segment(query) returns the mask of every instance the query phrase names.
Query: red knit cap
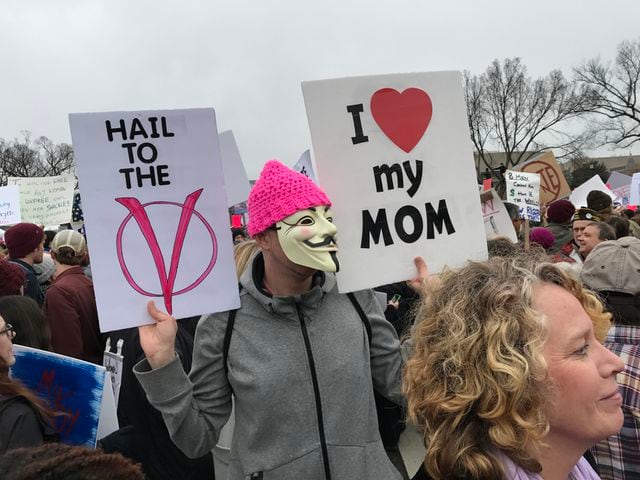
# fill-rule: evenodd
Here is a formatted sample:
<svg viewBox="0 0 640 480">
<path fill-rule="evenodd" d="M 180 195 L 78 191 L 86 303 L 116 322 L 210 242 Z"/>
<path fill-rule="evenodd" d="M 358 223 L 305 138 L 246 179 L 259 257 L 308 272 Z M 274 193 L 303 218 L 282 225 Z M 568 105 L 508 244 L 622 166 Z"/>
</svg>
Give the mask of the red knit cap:
<svg viewBox="0 0 640 480">
<path fill-rule="evenodd" d="M 258 179 L 251 190 L 248 200 L 248 213 L 249 217 L 248 230 L 249 235 L 253 237 L 280 221 L 298 211 L 321 205 L 331 206 L 331 202 L 326 195 L 314 182 L 304 175 L 290 169 L 276 160 L 270 160 L 265 165 Z"/>
<path fill-rule="evenodd" d="M 23 222 L 13 226 L 6 231 L 4 236 L 6 246 L 8 250 L 10 258 L 15 259 L 23 258 L 37 248 L 44 239 L 44 232 L 42 228 L 32 223 Z"/>
<path fill-rule="evenodd" d="M 25 283 L 25 273 L 22 267 L 14 263 L 0 259 L 0 296 L 13 295 L 20 295 L 23 293 L 19 290 Z"/>
</svg>

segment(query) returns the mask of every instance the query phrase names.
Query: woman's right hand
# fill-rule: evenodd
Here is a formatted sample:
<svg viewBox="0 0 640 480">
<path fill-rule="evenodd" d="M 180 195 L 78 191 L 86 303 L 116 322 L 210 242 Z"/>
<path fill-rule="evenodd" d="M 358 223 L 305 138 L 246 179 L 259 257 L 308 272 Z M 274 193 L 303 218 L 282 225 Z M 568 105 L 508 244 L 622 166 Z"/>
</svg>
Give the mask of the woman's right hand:
<svg viewBox="0 0 640 480">
<path fill-rule="evenodd" d="M 147 306 L 148 312 L 155 321 L 155 324 L 139 326 L 138 327 L 141 346 L 150 365 L 154 369 L 159 368 L 171 362 L 176 357 L 175 348 L 175 341 L 177 330 L 177 323 L 175 318 L 168 314 L 157 309 L 153 301 L 149 301 Z"/>
</svg>

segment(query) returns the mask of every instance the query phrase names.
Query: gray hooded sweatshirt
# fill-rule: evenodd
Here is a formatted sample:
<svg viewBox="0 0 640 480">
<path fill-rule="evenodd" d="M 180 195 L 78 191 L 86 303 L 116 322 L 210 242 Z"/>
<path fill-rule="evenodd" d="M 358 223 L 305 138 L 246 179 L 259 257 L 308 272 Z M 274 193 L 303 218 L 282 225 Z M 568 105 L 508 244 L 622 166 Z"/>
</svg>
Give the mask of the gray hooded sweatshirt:
<svg viewBox="0 0 640 480">
<path fill-rule="evenodd" d="M 391 400 L 400 401 L 401 358 L 395 329 L 386 321 L 372 290 L 362 291 L 355 294 L 371 325 L 371 345 L 364 325 L 347 296 L 337 292 L 335 275 L 318 272 L 311 291 L 295 297 L 273 297 L 262 289 L 263 258 L 259 253 L 242 277 L 241 308 L 237 313 L 228 355 L 228 377 L 223 364 L 223 342 L 229 312 L 205 316 L 199 323 L 195 339 L 192 368 L 188 378 L 177 359 L 162 368 L 151 370 L 146 359 L 136 365 L 134 370 L 152 405 L 162 413 L 172 439 L 188 457 L 202 456 L 213 448 L 231 410 L 231 393 L 235 394 L 236 422 L 230 457 L 229 479 L 298 480 L 400 480 L 401 476 L 388 459 L 379 436 L 373 388 Z"/>
</svg>

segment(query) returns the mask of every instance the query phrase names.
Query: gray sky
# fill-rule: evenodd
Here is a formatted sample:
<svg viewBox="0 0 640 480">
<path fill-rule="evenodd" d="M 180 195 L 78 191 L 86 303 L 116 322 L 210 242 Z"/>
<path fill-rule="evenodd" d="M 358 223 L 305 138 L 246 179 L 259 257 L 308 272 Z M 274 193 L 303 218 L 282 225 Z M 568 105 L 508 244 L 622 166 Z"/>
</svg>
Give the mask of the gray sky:
<svg viewBox="0 0 640 480">
<path fill-rule="evenodd" d="M 2 0 L 0 4 L 0 41 L 3 63 L 0 85 L 0 137 L 10 139 L 29 129 L 35 136 L 44 135 L 56 142 L 70 142 L 67 114 L 71 112 L 206 107 L 216 108 L 219 130 L 233 130 L 250 178 L 255 178 L 265 160 L 277 157 L 290 166 L 311 144 L 300 86 L 301 81 L 356 75 L 464 69 L 480 74 L 493 59 L 520 56 L 534 77 L 559 67 L 568 76 L 572 66 L 597 55 L 612 60 L 619 42 L 639 38 L 640 1 L 634 0 L 539 0 L 535 2 L 514 0 L 416 0 L 226 1 L 106 0 Z"/>
</svg>

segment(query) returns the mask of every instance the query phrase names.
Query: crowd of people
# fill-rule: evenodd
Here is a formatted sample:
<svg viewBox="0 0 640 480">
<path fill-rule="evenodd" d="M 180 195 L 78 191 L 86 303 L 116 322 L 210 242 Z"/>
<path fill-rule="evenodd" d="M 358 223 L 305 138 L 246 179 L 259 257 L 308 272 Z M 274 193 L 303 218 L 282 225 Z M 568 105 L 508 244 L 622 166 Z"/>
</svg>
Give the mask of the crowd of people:
<svg viewBox="0 0 640 480">
<path fill-rule="evenodd" d="M 20 222 L 4 232 L 5 259 L 0 260 L 0 477 L 15 479 L 61 478 L 86 468 L 86 478 L 214 479 L 212 452 L 224 428 L 231 429 L 228 479 L 357 479 L 378 480 L 425 479 L 640 479 L 640 216 L 613 205 L 610 196 L 596 190 L 589 194 L 586 207 L 578 208 L 565 199 L 546 206 L 543 223 L 527 231 L 529 248 L 524 247 L 525 228 L 516 206 L 507 205 L 519 243 L 500 237 L 488 240 L 489 260 L 431 276 L 417 251 L 415 277 L 405 282 L 347 294 L 338 293 L 335 273 L 341 269 L 330 198 L 311 180 L 276 161 L 268 161 L 249 195 L 247 231 L 232 229 L 241 305 L 237 310 L 178 320 L 148 303 L 151 325 L 109 333 L 112 342 L 124 338 L 124 367 L 118 407 L 119 430 L 100 440 L 96 450 L 61 445 L 51 422 L 59 413 L 9 374 L 15 360 L 12 343 L 45 349 L 101 365 L 106 335 L 100 332 L 86 239 L 73 229 L 47 236 L 41 226 Z M 423 436 L 426 453 L 419 472 L 408 472 L 397 446 L 406 418 Z"/>
</svg>

